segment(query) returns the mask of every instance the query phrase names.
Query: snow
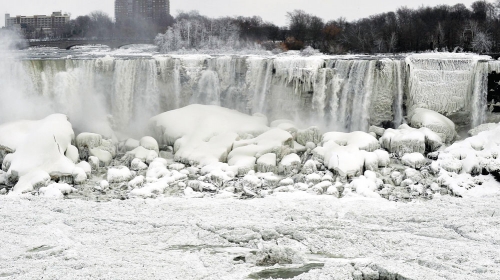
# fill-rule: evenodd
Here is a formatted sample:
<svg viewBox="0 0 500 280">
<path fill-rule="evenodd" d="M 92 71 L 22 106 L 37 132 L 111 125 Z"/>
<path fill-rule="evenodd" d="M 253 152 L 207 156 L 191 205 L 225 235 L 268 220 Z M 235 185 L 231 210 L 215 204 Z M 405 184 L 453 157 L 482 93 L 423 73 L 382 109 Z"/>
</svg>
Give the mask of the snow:
<svg viewBox="0 0 500 280">
<path fill-rule="evenodd" d="M 410 127 L 404 123 L 397 129 L 387 129 L 384 134 L 379 140 L 382 147 L 391 153 L 394 153 L 401 156 L 407 153 L 419 153 L 423 154 L 427 151 L 433 152 L 438 150 L 443 144 L 440 136 L 427 128 L 422 128 L 418 129 Z"/>
<path fill-rule="evenodd" d="M 275 153 L 277 159 L 281 159 L 292 151 L 293 147 L 293 138 L 291 134 L 283 130 L 275 128 L 265 132 L 262 134 L 254 138 L 246 140 L 235 141 L 232 150 L 227 157 L 229 165 L 234 166 L 243 167 L 246 169 L 254 170 L 255 169 L 252 164 L 256 164 L 256 159 L 268 153 Z"/>
<path fill-rule="evenodd" d="M 419 169 L 426 165 L 428 161 L 426 157 L 423 155 L 419 153 L 408 153 L 410 154 L 405 154 L 401 159 L 402 163 L 407 166 L 412 167 L 416 169 Z"/>
<path fill-rule="evenodd" d="M 18 122 L 0 127 L 0 135 L 10 132 L 19 137 L 15 152 L 9 156 L 9 167 L 7 172 L 7 176 L 12 181 L 17 182 L 14 187 L 14 193 L 20 193 L 32 191 L 36 185 L 40 182 L 46 181 L 47 174 L 54 177 L 67 176 L 72 176 L 74 167 L 74 163 L 64 155 L 74 138 L 74 133 L 71 125 L 68 121 L 66 115 L 55 114 L 38 121 L 26 121 Z M 19 133 L 13 132 L 17 125 L 21 131 Z M 32 128 L 26 134 L 27 127 Z"/>
<path fill-rule="evenodd" d="M 293 173 L 297 173 L 300 171 L 301 163 L 300 157 L 297 154 L 293 153 L 283 157 L 283 158 L 279 164 L 278 169 L 279 169 L 279 173 L 287 175 Z"/>
<path fill-rule="evenodd" d="M 323 143 L 327 142 L 332 141 L 336 143 L 341 146 L 345 146 L 349 145 L 357 147 L 360 150 L 364 150 L 370 152 L 372 152 L 380 148 L 380 145 L 377 139 L 367 133 L 359 131 L 349 133 L 335 132 L 329 132 L 324 134 L 322 141 Z"/>
<path fill-rule="evenodd" d="M 145 163 L 151 163 L 154 159 L 158 158 L 158 154 L 157 151 L 148 149 L 142 146 L 139 146 L 131 151 L 127 152 L 125 156 L 125 157 L 129 157 L 134 159 L 138 159 Z"/>
<path fill-rule="evenodd" d="M 127 167 L 121 166 L 123 167 L 117 167 L 108 169 L 107 176 L 107 181 L 110 183 L 118 183 L 130 180 L 133 177 L 131 172 Z"/>
<path fill-rule="evenodd" d="M 76 166 L 76 167 L 80 168 L 84 171 L 88 178 L 89 176 L 90 178 L 92 171 L 91 165 L 88 162 L 84 161 L 80 161 Z"/>
<path fill-rule="evenodd" d="M 159 153 L 159 147 L 157 142 L 154 138 L 149 136 L 144 136 L 146 137 L 141 138 L 140 142 L 140 146 L 141 146 L 148 150 L 152 150 L 156 152 L 157 153 Z M 129 144 L 131 144 L 130 142 Z"/>
<path fill-rule="evenodd" d="M 263 155 L 257 160 L 257 171 L 259 172 L 266 173 L 268 172 L 277 173 L 277 158 L 276 154 L 272 153 L 268 153 Z"/>
<path fill-rule="evenodd" d="M 97 166 L 109 166 L 113 158 L 112 154 L 110 152 L 103 150 L 99 148 L 93 148 L 91 149 L 90 150 L 90 155 L 98 159 L 99 161 L 99 165 Z"/>
<path fill-rule="evenodd" d="M 353 272 L 366 271 L 370 267 L 381 274 L 417 279 L 474 279 L 478 277 L 488 280 L 497 279 L 500 269 L 497 262 L 500 248 L 498 244 L 498 196 L 458 198 L 446 197 L 431 201 L 408 203 L 396 203 L 376 199 L 358 198 L 340 199 L 330 196 L 318 196 L 301 193 L 284 193 L 279 195 L 253 200 L 168 198 L 156 200 L 136 200 L 100 202 L 77 200 L 50 200 L 35 197 L 25 198 L 0 197 L 0 222 L 3 228 L 0 235 L 3 241 L 1 257 L 9 266 L 0 267 L 0 273 L 6 278 L 38 278 L 41 274 L 45 278 L 95 278 L 105 274 L 121 279 L 158 278 L 165 277 L 183 279 L 246 279 L 249 274 L 275 268 L 286 271 L 303 265 L 283 264 L 269 268 L 257 266 L 254 262 L 233 262 L 234 257 L 249 255 L 251 251 L 262 252 L 289 250 L 302 258 L 304 263 L 319 262 L 325 265 L 300 275 L 295 279 L 327 279 L 344 275 L 345 279 L 352 279 Z M 287 260 L 283 256 L 272 260 Z"/>
<path fill-rule="evenodd" d="M 128 138 L 124 144 L 125 153 L 126 152 L 131 151 L 135 149 L 140 146 L 140 142 L 141 141 L 130 138 L 129 139 Z"/>
<path fill-rule="evenodd" d="M 170 111 L 151 118 L 149 125 L 155 137 L 161 145 L 173 145 L 175 154 L 176 161 L 195 164 L 206 165 L 216 162 L 225 162 L 230 151 L 234 141 L 238 139 L 238 135 L 249 134 L 257 136 L 268 130 L 267 124 L 265 120 L 259 117 L 249 116 L 235 111 L 220 107 L 207 105 L 191 105 L 180 109 Z"/>
<path fill-rule="evenodd" d="M 78 163 L 79 159 L 80 159 L 78 150 L 75 146 L 71 145 L 69 145 L 67 150 L 66 151 L 65 155 L 74 163 Z"/>
<path fill-rule="evenodd" d="M 415 128 L 419 128 L 424 127 L 428 128 L 432 131 L 439 135 L 443 141 L 447 143 L 451 143 L 455 139 L 457 135 L 455 128 L 455 124 L 451 120 L 444 116 L 436 112 L 427 109 L 419 108 L 415 108 L 409 117 L 410 121 L 410 125 Z"/>
<path fill-rule="evenodd" d="M 101 135 L 93 133 L 80 133 L 76 138 L 76 145 L 78 149 L 82 149 L 84 147 L 91 149 L 98 147 L 102 145 L 102 140 L 103 140 Z"/>
</svg>

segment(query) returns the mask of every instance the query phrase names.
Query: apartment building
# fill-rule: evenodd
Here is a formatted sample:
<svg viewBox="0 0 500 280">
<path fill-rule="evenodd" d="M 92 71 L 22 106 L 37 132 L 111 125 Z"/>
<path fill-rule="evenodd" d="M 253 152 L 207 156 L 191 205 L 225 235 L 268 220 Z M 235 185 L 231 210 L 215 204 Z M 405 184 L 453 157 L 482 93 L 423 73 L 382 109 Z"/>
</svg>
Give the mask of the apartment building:
<svg viewBox="0 0 500 280">
<path fill-rule="evenodd" d="M 144 19 L 153 22 L 157 22 L 163 19 L 170 14 L 170 0 L 115 0 L 115 18 L 118 23 L 127 21 L 131 20 Z"/>
<path fill-rule="evenodd" d="M 70 21 L 70 16 L 61 12 L 53 12 L 52 15 L 44 15 L 22 16 L 18 15 L 14 17 L 11 17 L 10 14 L 5 14 L 5 28 L 14 27 L 17 25 L 22 29 L 26 29 L 30 28 L 35 29 L 42 29 L 45 31 L 51 31 L 54 29 L 62 26 L 66 23 Z"/>
</svg>

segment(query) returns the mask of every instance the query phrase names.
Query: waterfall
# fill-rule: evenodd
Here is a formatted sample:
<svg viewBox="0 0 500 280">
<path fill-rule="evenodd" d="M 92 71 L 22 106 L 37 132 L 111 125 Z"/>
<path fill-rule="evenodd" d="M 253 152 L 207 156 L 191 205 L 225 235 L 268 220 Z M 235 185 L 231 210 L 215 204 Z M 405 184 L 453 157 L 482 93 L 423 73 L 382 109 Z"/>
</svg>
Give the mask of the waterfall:
<svg viewBox="0 0 500 280">
<path fill-rule="evenodd" d="M 478 62 L 475 67 L 474 74 L 474 81 L 472 87 L 472 98 L 471 107 L 472 119 L 471 124 L 473 128 L 485 122 L 486 118 L 487 102 L 488 78 L 488 63 L 482 62 Z"/>
<path fill-rule="evenodd" d="M 44 111 L 60 112 L 68 115 L 77 129 L 105 134 L 113 130 L 136 134 L 142 133 L 146 121 L 158 113 L 182 107 L 192 103 L 219 105 L 249 114 L 263 113 L 271 120 L 284 118 L 293 120 L 301 125 L 315 125 L 325 130 L 352 131 L 356 130 L 367 131 L 370 125 L 398 125 L 404 122 L 405 106 L 409 111 L 417 107 L 424 107 L 452 117 L 457 114 L 468 114 L 473 126 L 486 121 L 487 74 L 494 65 L 471 57 L 450 58 L 428 57 L 413 55 L 404 59 L 393 58 L 367 59 L 321 56 L 308 57 L 292 56 L 235 56 L 173 55 L 148 58 L 126 58 L 108 57 L 89 59 L 26 60 L 9 62 L 11 72 L 0 69 L 4 75 L 12 78 L 10 89 L 16 86 L 17 95 L 44 99 Z"/>
</svg>

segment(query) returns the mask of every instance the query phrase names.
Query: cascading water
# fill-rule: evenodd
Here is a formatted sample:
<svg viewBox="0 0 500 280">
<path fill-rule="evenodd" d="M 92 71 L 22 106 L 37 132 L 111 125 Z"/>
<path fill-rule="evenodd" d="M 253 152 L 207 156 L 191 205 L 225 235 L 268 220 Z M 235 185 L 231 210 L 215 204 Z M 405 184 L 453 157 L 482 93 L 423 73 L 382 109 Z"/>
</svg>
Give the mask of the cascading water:
<svg viewBox="0 0 500 280">
<path fill-rule="evenodd" d="M 429 57 L 411 56 L 406 59 L 349 58 L 321 56 L 308 57 L 292 56 L 232 56 L 176 55 L 145 58 L 127 58 L 107 57 L 91 59 L 24 60 L 11 62 L 12 73 L 8 74 L 20 84 L 16 90 L 23 96 L 35 96 L 44 98 L 52 111 L 66 113 L 79 131 L 91 131 L 107 135 L 112 130 L 136 134 L 143 133 L 144 123 L 154 115 L 194 103 L 218 105 L 250 114 L 261 113 L 272 119 L 287 118 L 304 125 L 315 125 L 328 130 L 347 131 L 361 130 L 366 131 L 370 125 L 398 125 L 404 122 L 405 106 L 409 110 L 418 107 L 428 108 L 447 115 L 466 112 L 474 126 L 486 120 L 486 77 L 492 66 L 473 57 L 446 59 Z"/>
</svg>

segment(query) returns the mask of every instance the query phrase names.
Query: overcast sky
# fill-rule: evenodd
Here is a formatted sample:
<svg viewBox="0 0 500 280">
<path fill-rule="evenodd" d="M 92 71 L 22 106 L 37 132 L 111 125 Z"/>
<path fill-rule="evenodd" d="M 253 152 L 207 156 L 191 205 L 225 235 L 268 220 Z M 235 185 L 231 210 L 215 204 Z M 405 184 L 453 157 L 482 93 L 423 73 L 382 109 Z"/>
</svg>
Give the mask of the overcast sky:
<svg viewBox="0 0 500 280">
<path fill-rule="evenodd" d="M 286 25 L 286 12 L 296 9 L 301 9 L 321 17 L 327 21 L 341 17 L 351 20 L 362 18 L 374 14 L 396 10 L 398 7 L 405 6 L 412 8 L 416 8 L 422 5 L 427 6 L 434 6 L 440 4 L 452 5 L 462 3 L 469 7 L 475 0 L 374 0 L 171 0 L 171 13 L 175 16 L 179 10 L 187 11 L 198 10 L 201 14 L 213 17 L 241 15 L 245 16 L 260 15 L 264 20 L 273 22 L 280 26 Z M 71 14 L 72 18 L 90 13 L 95 10 L 102 10 L 114 18 L 114 0 L 0 0 L 0 27 L 5 23 L 4 14 L 10 12 L 11 16 L 18 15 L 51 14 L 51 12 L 60 10 Z"/>
</svg>

